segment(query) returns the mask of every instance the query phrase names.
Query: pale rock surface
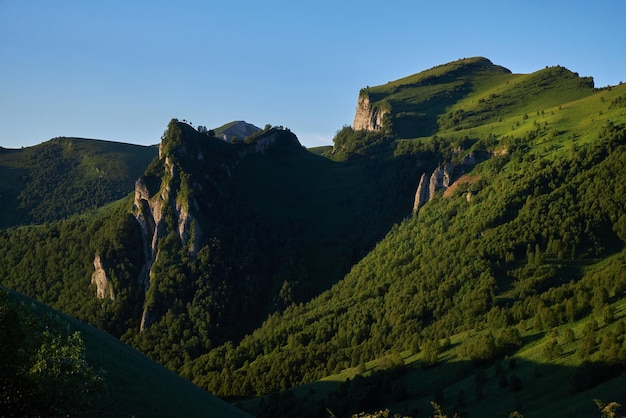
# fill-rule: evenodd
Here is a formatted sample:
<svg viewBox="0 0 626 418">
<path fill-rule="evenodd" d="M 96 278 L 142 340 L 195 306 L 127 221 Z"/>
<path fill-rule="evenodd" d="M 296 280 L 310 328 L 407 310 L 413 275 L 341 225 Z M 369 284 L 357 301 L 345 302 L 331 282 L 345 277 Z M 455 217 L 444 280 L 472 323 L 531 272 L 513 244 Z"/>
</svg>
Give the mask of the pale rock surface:
<svg viewBox="0 0 626 418">
<path fill-rule="evenodd" d="M 91 283 L 96 285 L 96 296 L 100 299 L 104 299 L 108 297 L 113 301 L 115 300 L 115 296 L 112 288 L 109 283 L 106 273 L 103 267 L 100 255 L 96 254 L 93 262 L 95 271 L 92 274 L 91 279 Z"/>
<path fill-rule="evenodd" d="M 387 112 L 378 108 L 372 108 L 372 106 L 368 95 L 362 95 L 359 96 L 353 125 L 353 129 L 356 130 L 375 131 L 381 129 L 383 124 L 383 117 Z"/>
</svg>

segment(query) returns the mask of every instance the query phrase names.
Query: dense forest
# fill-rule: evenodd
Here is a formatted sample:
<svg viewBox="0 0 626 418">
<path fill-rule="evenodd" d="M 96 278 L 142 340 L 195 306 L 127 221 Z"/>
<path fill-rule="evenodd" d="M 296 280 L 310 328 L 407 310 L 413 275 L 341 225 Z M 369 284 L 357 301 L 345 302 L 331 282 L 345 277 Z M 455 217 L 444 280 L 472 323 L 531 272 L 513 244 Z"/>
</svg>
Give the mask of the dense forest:
<svg viewBox="0 0 626 418">
<path fill-rule="evenodd" d="M 623 86 L 594 90 L 593 81 L 561 67 L 550 67 L 528 75 L 515 74 L 479 58 L 455 61 L 385 85 L 361 90 L 375 106 L 383 106 L 388 112 L 381 130 L 365 131 L 346 126 L 337 132 L 332 149 L 310 153 L 287 128 L 267 126 L 242 141 L 228 143 L 173 118 L 162 136 L 159 152 L 121 199 L 109 203 L 115 188 L 102 183 L 101 201 L 108 203 L 96 210 L 69 212 L 54 208 L 71 203 L 65 189 L 39 196 L 36 181 L 10 189 L 34 200 L 27 205 L 42 223 L 0 230 L 0 284 L 33 297 L 103 329 L 201 387 L 258 416 L 346 416 L 365 411 L 420 416 L 442 410 L 471 415 L 540 414 L 554 416 L 591 415 L 620 398 L 615 388 L 626 366 L 626 185 L 626 122 Z M 59 177 L 68 176 L 78 168 L 63 159 L 64 139 L 45 149 L 45 167 Z M 432 189 L 424 205 L 414 205 L 423 179 Z M 105 290 L 92 276 L 99 268 L 107 274 Z M 446 185 L 437 184 L 435 173 L 445 170 Z"/>
</svg>

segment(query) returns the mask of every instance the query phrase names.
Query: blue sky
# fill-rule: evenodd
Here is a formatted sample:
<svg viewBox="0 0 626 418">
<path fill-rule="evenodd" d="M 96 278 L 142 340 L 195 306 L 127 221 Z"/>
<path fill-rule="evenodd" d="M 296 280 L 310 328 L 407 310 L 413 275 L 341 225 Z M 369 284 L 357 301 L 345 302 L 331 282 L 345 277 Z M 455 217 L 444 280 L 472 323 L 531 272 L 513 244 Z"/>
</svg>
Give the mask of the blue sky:
<svg viewBox="0 0 626 418">
<path fill-rule="evenodd" d="M 626 5 L 623 0 L 570 1 L 368 1 L 319 0 L 314 2 L 233 0 L 225 1 L 167 1 L 0 0 L 0 146 L 11 148 L 34 145 L 57 136 L 74 136 L 143 144 L 156 144 L 172 116 L 212 128 L 234 120 L 244 120 L 262 127 L 267 123 L 289 127 L 306 147 L 332 143 L 333 133 L 352 122 L 359 88 L 373 86 L 464 57 L 482 56 L 517 73 L 530 73 L 550 65 L 561 65 L 584 76 L 593 76 L 597 87 L 626 82 L 626 33 L 623 29 Z"/>
</svg>

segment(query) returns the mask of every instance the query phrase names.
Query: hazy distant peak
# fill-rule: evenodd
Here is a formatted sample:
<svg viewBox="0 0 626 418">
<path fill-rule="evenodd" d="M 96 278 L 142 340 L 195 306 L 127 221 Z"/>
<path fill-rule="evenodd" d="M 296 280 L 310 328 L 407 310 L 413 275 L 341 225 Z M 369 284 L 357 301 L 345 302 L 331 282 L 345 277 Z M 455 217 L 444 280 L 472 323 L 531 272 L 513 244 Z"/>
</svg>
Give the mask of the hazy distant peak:
<svg viewBox="0 0 626 418">
<path fill-rule="evenodd" d="M 243 139 L 261 130 L 260 128 L 252 124 L 248 123 L 244 121 L 234 121 L 214 129 L 216 136 L 228 142 L 230 142 L 232 138 L 236 137 L 240 139 Z"/>
</svg>

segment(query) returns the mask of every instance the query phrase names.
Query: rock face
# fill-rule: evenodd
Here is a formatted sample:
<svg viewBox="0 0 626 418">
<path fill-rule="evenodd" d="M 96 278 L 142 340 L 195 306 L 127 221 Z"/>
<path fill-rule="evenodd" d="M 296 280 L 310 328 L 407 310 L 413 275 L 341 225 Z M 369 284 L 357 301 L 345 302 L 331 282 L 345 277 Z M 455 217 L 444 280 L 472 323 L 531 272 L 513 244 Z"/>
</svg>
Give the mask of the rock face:
<svg viewBox="0 0 626 418">
<path fill-rule="evenodd" d="M 430 194 L 429 189 L 426 185 L 426 173 L 423 173 L 420 179 L 418 187 L 415 195 L 413 209 L 413 213 L 417 212 L 419 208 L 429 201 Z"/>
<path fill-rule="evenodd" d="M 413 213 L 416 213 L 424 204 L 433 199 L 437 191 L 444 190 L 448 188 L 463 174 L 477 164 L 487 159 L 492 155 L 488 152 L 482 151 L 476 151 L 470 153 L 464 157 L 458 165 L 451 162 L 445 163 L 437 167 L 426 180 L 426 173 L 422 174 L 414 199 Z M 471 192 L 466 198 L 468 202 L 471 198 Z"/>
<path fill-rule="evenodd" d="M 455 165 L 452 163 L 446 163 L 436 168 L 426 180 L 426 173 L 422 174 L 415 196 L 413 208 L 413 213 L 416 213 L 424 204 L 433 199 L 434 196 L 437 191 L 448 188 L 453 183 Z"/>
<path fill-rule="evenodd" d="M 110 285 L 104 269 L 102 263 L 100 255 L 96 254 L 93 262 L 95 271 L 93 273 L 91 279 L 91 283 L 96 285 L 96 294 L 99 299 L 104 299 L 108 296 L 113 302 L 115 299 L 115 297 L 112 286 Z"/>
<path fill-rule="evenodd" d="M 194 256 L 199 250 L 202 234 L 198 223 L 189 210 L 189 205 L 196 203 L 177 195 L 180 188 L 180 184 L 172 185 L 180 182 L 178 170 L 169 156 L 160 155 L 164 162 L 167 181 L 163 184 L 158 192 L 151 197 L 145 177 L 139 178 L 135 184 L 135 194 L 132 212 L 139 225 L 144 245 L 144 263 L 138 279 L 141 286 L 148 292 L 152 278 L 152 268 L 158 257 L 158 241 L 167 235 L 167 227 L 163 218 L 164 209 L 168 205 L 173 207 L 176 224 L 176 231 L 183 247 L 187 247 L 190 255 Z M 155 318 L 150 311 L 150 306 L 144 306 L 140 329 L 140 331 L 151 325 Z"/>
<path fill-rule="evenodd" d="M 454 170 L 456 166 L 452 163 L 446 163 L 441 166 L 437 167 L 431 175 L 429 185 L 429 200 L 433 197 L 437 191 L 448 188 L 452 184 L 453 180 Z"/>
<path fill-rule="evenodd" d="M 368 94 L 360 94 L 358 100 L 357 107 L 353 124 L 353 130 L 360 130 L 373 131 L 380 130 L 383 126 L 383 118 L 388 112 L 377 107 L 372 107 Z"/>
</svg>

